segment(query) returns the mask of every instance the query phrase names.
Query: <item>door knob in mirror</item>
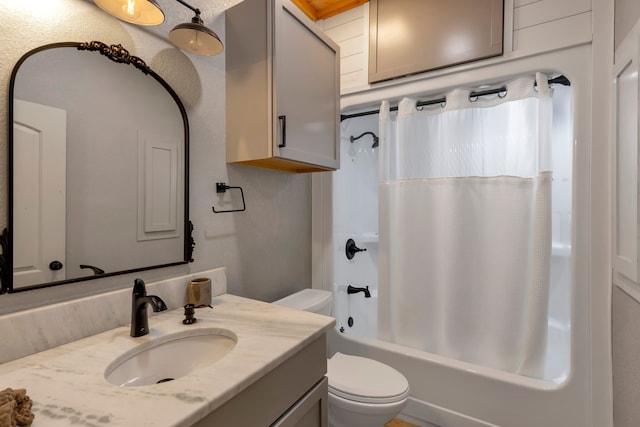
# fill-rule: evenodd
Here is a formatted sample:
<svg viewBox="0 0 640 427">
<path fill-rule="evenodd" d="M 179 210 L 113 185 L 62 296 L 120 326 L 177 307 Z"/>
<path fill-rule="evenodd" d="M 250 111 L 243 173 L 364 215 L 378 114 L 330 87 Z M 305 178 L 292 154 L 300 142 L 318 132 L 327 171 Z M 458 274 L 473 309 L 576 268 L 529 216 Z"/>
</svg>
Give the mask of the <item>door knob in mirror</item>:
<svg viewBox="0 0 640 427">
<path fill-rule="evenodd" d="M 63 264 L 60 261 L 54 260 L 49 265 L 50 270 L 57 271 L 62 269 L 63 268 Z"/>
</svg>

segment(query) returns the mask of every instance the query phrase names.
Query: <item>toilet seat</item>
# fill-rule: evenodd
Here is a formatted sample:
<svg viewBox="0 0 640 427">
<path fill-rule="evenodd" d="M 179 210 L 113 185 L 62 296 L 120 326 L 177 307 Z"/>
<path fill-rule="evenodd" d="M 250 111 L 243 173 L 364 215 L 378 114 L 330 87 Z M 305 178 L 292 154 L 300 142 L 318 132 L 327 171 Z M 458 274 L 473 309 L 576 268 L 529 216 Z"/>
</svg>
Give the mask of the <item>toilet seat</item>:
<svg viewBox="0 0 640 427">
<path fill-rule="evenodd" d="M 362 357 L 342 354 L 338 352 L 328 360 L 327 371 L 329 393 L 354 402 L 380 404 L 397 402 L 407 398 L 409 393 L 409 387 L 408 382 L 402 374 L 393 368 L 378 361 Z"/>
</svg>

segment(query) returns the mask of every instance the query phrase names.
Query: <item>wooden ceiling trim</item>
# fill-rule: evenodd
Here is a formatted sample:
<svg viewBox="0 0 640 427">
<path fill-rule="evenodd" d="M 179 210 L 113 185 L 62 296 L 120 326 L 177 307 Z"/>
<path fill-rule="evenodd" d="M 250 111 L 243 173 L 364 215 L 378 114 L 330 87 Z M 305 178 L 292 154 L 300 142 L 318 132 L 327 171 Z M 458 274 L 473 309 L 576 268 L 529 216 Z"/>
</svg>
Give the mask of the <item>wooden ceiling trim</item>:
<svg viewBox="0 0 640 427">
<path fill-rule="evenodd" d="M 328 18 L 356 7 L 368 2 L 368 0 L 292 0 L 305 14 L 315 21 Z"/>
<path fill-rule="evenodd" d="M 292 0 L 292 2 L 296 5 L 310 18 L 315 21 L 319 20 L 318 19 L 317 16 L 317 10 L 306 0 Z"/>
</svg>

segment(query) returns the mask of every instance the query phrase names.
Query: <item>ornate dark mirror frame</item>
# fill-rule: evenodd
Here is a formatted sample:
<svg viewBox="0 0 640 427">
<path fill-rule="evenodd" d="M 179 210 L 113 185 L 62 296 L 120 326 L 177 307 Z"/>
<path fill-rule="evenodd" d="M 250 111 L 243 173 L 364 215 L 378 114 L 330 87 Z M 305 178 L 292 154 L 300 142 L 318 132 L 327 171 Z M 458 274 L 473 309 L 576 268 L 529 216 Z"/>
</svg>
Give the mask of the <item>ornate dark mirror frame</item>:
<svg viewBox="0 0 640 427">
<path fill-rule="evenodd" d="M 120 45 L 110 45 L 97 41 L 89 42 L 65 42 L 43 45 L 28 52 L 19 59 L 13 69 L 10 79 L 9 93 L 8 138 L 8 192 L 7 196 L 8 202 L 7 219 L 8 227 L 4 229 L 0 237 L 0 246 L 2 250 L 0 257 L 0 294 L 20 292 L 65 284 L 130 273 L 185 264 L 193 261 L 192 255 L 195 244 L 192 234 L 193 226 L 189 218 L 189 126 L 186 111 L 181 101 L 173 89 L 141 59 L 132 55 Z M 13 174 L 14 137 L 13 133 L 14 111 L 13 107 L 15 79 L 18 71 L 25 60 L 41 51 L 65 47 L 71 47 L 83 51 L 97 52 L 115 62 L 133 66 L 143 73 L 152 77 L 167 91 L 176 103 L 182 117 L 184 125 L 184 198 L 183 260 L 165 264 L 148 266 L 90 276 L 79 277 L 52 282 L 20 287 L 14 290 L 13 283 L 13 227 L 14 223 L 13 214 L 14 179 Z"/>
</svg>

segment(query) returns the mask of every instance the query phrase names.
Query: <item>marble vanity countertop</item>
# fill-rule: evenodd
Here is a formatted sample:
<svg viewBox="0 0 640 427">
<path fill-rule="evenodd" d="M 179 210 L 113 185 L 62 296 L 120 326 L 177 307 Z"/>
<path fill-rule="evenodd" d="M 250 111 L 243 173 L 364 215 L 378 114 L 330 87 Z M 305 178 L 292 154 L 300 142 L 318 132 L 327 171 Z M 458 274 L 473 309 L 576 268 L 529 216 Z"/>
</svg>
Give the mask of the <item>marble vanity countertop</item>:
<svg viewBox="0 0 640 427">
<path fill-rule="evenodd" d="M 183 309 L 171 310 L 149 318 L 150 334 L 136 339 L 129 336 L 129 326 L 120 327 L 0 365 L 0 388 L 25 388 L 34 403 L 33 409 L 35 416 L 34 427 L 79 425 L 84 426 L 190 426 L 236 395 L 322 334 L 335 323 L 333 318 L 226 294 L 214 298 L 213 309 L 201 308 L 196 310 L 197 324 L 182 325 Z M 105 368 L 117 357 L 139 345 L 167 334 L 189 329 L 214 327 L 234 331 L 238 339 L 234 349 L 220 360 L 196 373 L 161 384 L 137 387 L 121 388 L 107 382 L 104 377 Z"/>
</svg>

